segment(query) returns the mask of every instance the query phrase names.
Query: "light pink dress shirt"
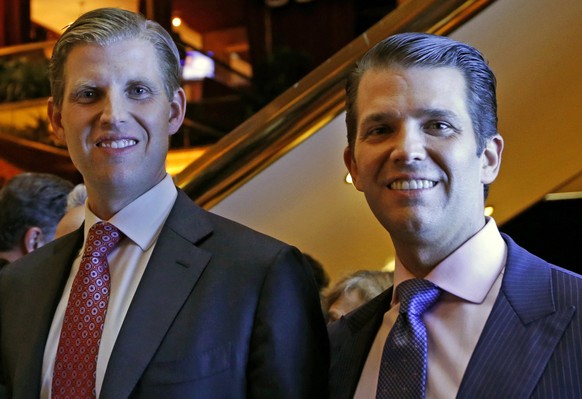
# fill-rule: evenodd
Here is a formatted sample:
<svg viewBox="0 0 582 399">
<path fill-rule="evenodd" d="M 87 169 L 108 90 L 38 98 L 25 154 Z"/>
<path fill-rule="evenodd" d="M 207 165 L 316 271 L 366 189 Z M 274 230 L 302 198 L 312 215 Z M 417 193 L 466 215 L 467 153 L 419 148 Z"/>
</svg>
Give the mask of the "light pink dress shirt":
<svg viewBox="0 0 582 399">
<path fill-rule="evenodd" d="M 427 398 L 455 398 L 466 368 L 488 317 L 499 292 L 506 259 L 506 245 L 501 236 L 493 219 L 489 217 L 485 227 L 434 268 L 425 278 L 441 288 L 443 293 L 437 304 L 427 311 L 423 318 L 427 328 L 428 344 Z M 354 398 L 359 399 L 375 398 L 382 352 L 387 337 L 398 315 L 400 301 L 394 293 L 391 309 L 385 313 L 382 324 L 373 343 L 362 372 Z M 397 258 L 394 282 L 395 288 L 403 281 L 414 277 Z"/>
</svg>

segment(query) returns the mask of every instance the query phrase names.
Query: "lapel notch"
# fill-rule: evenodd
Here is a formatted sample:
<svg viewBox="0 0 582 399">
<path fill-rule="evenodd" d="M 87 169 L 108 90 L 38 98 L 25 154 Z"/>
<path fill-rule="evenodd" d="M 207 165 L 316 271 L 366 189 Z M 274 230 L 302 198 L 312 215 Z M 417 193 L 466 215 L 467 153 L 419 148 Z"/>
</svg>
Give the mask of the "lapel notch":
<svg viewBox="0 0 582 399">
<path fill-rule="evenodd" d="M 103 399 L 119 399 L 129 397 L 168 331 L 184 303 L 190 296 L 205 267 L 211 259 L 210 253 L 197 247 L 196 243 L 212 233 L 211 225 L 203 211 L 192 203 L 186 195 L 180 191 L 177 200 L 163 228 L 123 323 L 110 358 L 100 396 Z"/>
<path fill-rule="evenodd" d="M 552 271 L 548 263 L 530 254 L 504 235 L 508 248 L 508 256 L 501 290 L 468 365 L 459 390 L 458 398 L 489 397 L 530 397 L 549 360 L 570 322 L 576 310 L 574 306 L 557 307 L 553 298 L 552 281 Z"/>
</svg>

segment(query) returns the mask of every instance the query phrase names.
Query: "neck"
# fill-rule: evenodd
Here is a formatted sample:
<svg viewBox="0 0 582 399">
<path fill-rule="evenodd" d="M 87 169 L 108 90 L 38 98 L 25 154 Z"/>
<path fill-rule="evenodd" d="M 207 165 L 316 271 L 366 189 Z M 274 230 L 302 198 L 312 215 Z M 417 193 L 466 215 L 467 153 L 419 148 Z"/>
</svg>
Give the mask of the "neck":
<svg viewBox="0 0 582 399">
<path fill-rule="evenodd" d="M 448 239 L 444 237 L 440 236 L 433 239 L 423 241 L 416 236 L 399 239 L 393 237 L 394 246 L 397 256 L 405 267 L 418 278 L 423 278 L 428 274 L 440 263 L 481 230 L 485 224 L 485 220 L 481 225 L 477 225 L 465 234 L 449 235 Z"/>
<path fill-rule="evenodd" d="M 417 278 L 423 278 L 431 272 L 448 254 L 441 254 L 438 250 L 438 255 L 434 249 L 435 248 L 423 250 L 415 249 L 408 247 L 399 250 L 395 243 L 396 251 L 396 255 L 404 267 Z"/>
<path fill-rule="evenodd" d="M 126 186 L 114 186 L 108 182 L 104 184 L 92 184 L 86 181 L 87 193 L 87 201 L 89 209 L 98 217 L 103 220 L 108 220 L 121 210 L 145 193 L 161 182 L 165 175 L 157 181 L 152 182 L 150 185 L 141 185 L 132 187 Z"/>
<path fill-rule="evenodd" d="M 481 214 L 467 219 L 465 223 L 453 230 L 449 229 L 433 228 L 428 227 L 421 230 L 393 231 L 389 231 L 393 241 L 397 256 L 406 268 L 417 277 L 422 278 L 428 274 L 440 263 L 477 233 L 484 227 L 486 222 L 485 217 Z"/>
<path fill-rule="evenodd" d="M 0 258 L 2 258 L 8 260 L 9 262 L 13 262 L 22 257 L 25 255 L 22 251 L 17 248 L 14 249 L 5 251 L 0 251 Z"/>
<path fill-rule="evenodd" d="M 101 200 L 99 197 L 95 198 L 89 194 L 88 197 L 87 204 L 90 210 L 99 218 L 106 221 L 110 219 L 118 212 L 134 200 L 135 199 L 129 199 L 118 201 L 113 200 L 110 198 Z"/>
</svg>

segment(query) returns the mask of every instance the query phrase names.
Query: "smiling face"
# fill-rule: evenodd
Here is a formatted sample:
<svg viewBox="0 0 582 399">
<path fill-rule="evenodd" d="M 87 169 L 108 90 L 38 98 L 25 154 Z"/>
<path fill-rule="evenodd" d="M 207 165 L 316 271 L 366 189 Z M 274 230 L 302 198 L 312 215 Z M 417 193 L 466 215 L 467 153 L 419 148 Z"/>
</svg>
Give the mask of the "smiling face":
<svg viewBox="0 0 582 399">
<path fill-rule="evenodd" d="M 185 98 L 182 88 L 175 91 L 172 99 L 168 99 L 154 48 L 150 42 L 138 39 L 128 39 L 106 46 L 91 44 L 77 46 L 71 50 L 65 65 L 64 99 L 60 109 L 49 99 L 49 117 L 55 133 L 65 140 L 73 162 L 83 176 L 89 196 L 89 206 L 100 217 L 107 218 L 162 180 L 165 175 L 165 161 L 168 149 L 169 136 L 178 130 L 184 118 Z"/>
<path fill-rule="evenodd" d="M 426 267 L 433 266 L 477 232 L 484 224 L 483 208 L 484 204 L 483 184 L 491 183 L 497 175 L 503 141 L 499 135 L 490 140 L 482 155 L 477 155 L 477 144 L 466 102 L 465 78 L 457 69 L 446 67 L 430 68 L 416 67 L 406 68 L 392 67 L 388 69 L 373 69 L 365 72 L 360 82 L 356 104 L 357 118 L 357 132 L 353 152 L 346 148 L 344 156 L 356 188 L 365 194 L 368 204 L 378 220 L 390 233 L 403 264 L 421 263 Z M 412 260 L 406 253 L 414 253 L 418 259 Z"/>
</svg>

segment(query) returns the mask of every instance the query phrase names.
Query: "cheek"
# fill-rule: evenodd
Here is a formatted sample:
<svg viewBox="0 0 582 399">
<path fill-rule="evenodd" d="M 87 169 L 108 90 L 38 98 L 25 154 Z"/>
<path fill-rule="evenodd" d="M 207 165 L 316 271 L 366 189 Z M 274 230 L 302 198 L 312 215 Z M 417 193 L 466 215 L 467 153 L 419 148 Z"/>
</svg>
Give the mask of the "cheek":
<svg viewBox="0 0 582 399">
<path fill-rule="evenodd" d="M 92 122 L 95 118 L 94 114 L 87 111 L 87 110 L 77 107 L 71 107 L 67 110 L 63 111 L 61 122 L 63 127 L 65 131 L 65 136 L 71 136 L 71 133 L 75 132 L 79 132 L 91 126 Z"/>
<path fill-rule="evenodd" d="M 367 149 L 363 151 L 356 152 L 356 157 L 358 168 L 357 167 L 359 179 L 367 181 L 371 179 L 380 172 L 383 166 L 385 158 L 384 153 L 374 148 L 375 149 Z"/>
<path fill-rule="evenodd" d="M 458 193 L 466 198 L 474 193 L 479 196 L 482 190 L 481 177 L 481 161 L 473 154 L 468 154 L 469 156 L 462 157 L 460 156 L 453 159 L 449 159 L 448 164 L 451 169 L 447 172 L 451 174 L 454 185 L 460 193 Z"/>
<path fill-rule="evenodd" d="M 466 143 L 459 141 L 434 141 L 429 144 L 428 148 L 430 158 L 444 169 L 456 175 L 470 175 L 473 171 L 477 169 L 481 159 L 476 154 L 476 148 Z"/>
<path fill-rule="evenodd" d="M 67 146 L 78 146 L 80 141 L 81 133 L 73 126 L 65 126 L 64 129 L 64 138 L 67 144 Z"/>
</svg>

